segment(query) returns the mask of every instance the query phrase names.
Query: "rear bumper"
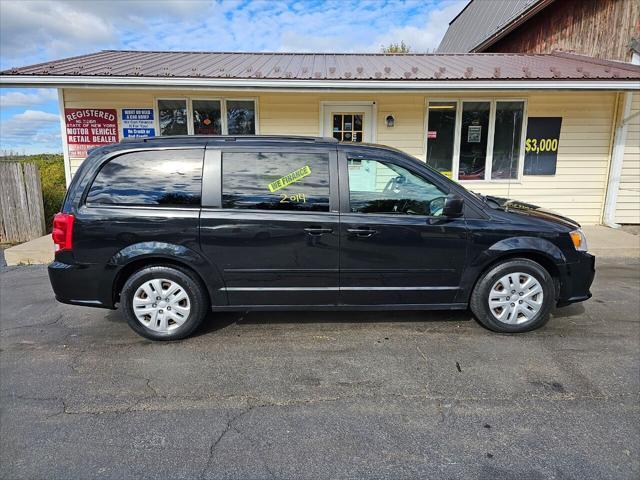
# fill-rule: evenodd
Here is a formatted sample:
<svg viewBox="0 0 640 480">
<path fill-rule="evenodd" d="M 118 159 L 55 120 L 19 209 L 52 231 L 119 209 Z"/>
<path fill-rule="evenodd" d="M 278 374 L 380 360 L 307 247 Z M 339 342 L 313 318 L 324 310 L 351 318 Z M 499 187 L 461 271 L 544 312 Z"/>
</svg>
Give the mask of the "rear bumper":
<svg viewBox="0 0 640 480">
<path fill-rule="evenodd" d="M 59 261 L 55 261 L 48 265 L 49 279 L 58 302 L 70 304 L 114 309 L 112 294 L 112 288 L 115 271 L 105 270 L 104 266 L 81 264 L 67 264 Z"/>
<path fill-rule="evenodd" d="M 592 297 L 590 289 L 595 276 L 595 256 L 585 252 L 580 252 L 578 261 L 564 265 L 562 273 L 560 294 L 558 299 L 557 306 L 561 307 L 572 303 L 584 301 Z"/>
</svg>

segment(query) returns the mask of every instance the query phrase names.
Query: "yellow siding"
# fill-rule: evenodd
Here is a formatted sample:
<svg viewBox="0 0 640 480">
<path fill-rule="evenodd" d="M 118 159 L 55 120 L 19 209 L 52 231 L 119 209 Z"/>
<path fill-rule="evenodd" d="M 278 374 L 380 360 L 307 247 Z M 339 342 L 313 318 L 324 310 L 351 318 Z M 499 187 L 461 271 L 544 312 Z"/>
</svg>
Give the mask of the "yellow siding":
<svg viewBox="0 0 640 480">
<path fill-rule="evenodd" d="M 589 224 L 600 223 L 607 180 L 610 153 L 611 132 L 615 100 L 615 93 L 533 93 L 528 96 L 528 117 L 549 116 L 563 116 L 558 153 L 556 176 L 523 176 L 520 181 L 510 183 L 475 183 L 471 188 L 482 193 L 509 197 L 533 203 L 562 213 L 582 223 Z"/>
<path fill-rule="evenodd" d="M 424 161 L 425 105 L 428 98 L 499 98 L 514 97 L 528 99 L 528 116 L 563 116 L 559 146 L 556 176 L 525 176 L 509 184 L 505 182 L 464 182 L 465 186 L 478 192 L 515 198 L 556 210 L 585 224 L 593 224 L 601 221 L 610 156 L 612 125 L 616 94 L 611 92 L 510 92 L 472 95 L 449 92 L 442 92 L 435 95 L 412 93 L 317 93 L 290 92 L 262 93 L 188 91 L 67 89 L 64 94 L 66 107 L 99 107 L 103 108 L 154 107 L 154 99 L 158 97 L 245 98 L 252 97 L 258 100 L 258 126 L 260 134 L 320 135 L 321 101 L 366 101 L 375 102 L 376 121 L 375 132 L 377 142 L 399 148 Z M 639 164 L 630 160 L 623 175 L 625 179 L 633 177 L 637 180 Z M 636 143 L 629 147 L 629 158 L 638 157 L 638 136 L 636 127 L 636 133 L 630 132 Z M 637 218 L 639 206 L 632 206 L 626 200 L 619 204 L 621 211 L 627 209 Z M 395 116 L 395 126 L 387 129 L 384 120 L 389 113 Z M 71 159 L 71 170 L 75 171 L 81 160 Z M 625 190 L 631 184 L 625 180 Z"/>
<path fill-rule="evenodd" d="M 625 146 L 623 164 L 621 175 L 621 179 L 616 206 L 615 222 L 623 224 L 640 224 L 640 114 L 640 94 L 636 93 L 633 96 L 631 114 L 637 115 L 629 121 Z"/>
</svg>

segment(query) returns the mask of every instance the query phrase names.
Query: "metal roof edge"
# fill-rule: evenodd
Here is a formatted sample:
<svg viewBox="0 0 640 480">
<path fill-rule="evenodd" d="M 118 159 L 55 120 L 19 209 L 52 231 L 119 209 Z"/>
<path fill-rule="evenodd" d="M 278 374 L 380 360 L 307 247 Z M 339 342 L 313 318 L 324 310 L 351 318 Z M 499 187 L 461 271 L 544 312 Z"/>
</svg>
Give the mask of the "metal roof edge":
<svg viewBox="0 0 640 480">
<path fill-rule="evenodd" d="M 572 52 L 568 52 L 561 50 L 553 50 L 549 55 L 561 58 L 584 62 L 600 66 L 611 67 L 633 72 L 636 73 L 640 73 L 640 65 L 620 61 L 596 58 L 581 54 Z"/>
<path fill-rule="evenodd" d="M 527 10 L 526 10 L 503 25 L 495 32 L 481 42 L 470 49 L 469 52 L 480 53 L 485 49 L 489 47 L 519 27 L 542 10 L 555 1 L 556 0 L 540 0 Z"/>
<path fill-rule="evenodd" d="M 0 87 L 37 87 L 62 88 L 75 86 L 81 88 L 117 87 L 122 88 L 182 88 L 186 87 L 212 89 L 288 90 L 379 90 L 384 91 L 395 90 L 399 91 L 434 90 L 471 90 L 475 89 L 492 90 L 521 90 L 525 89 L 566 90 L 640 90 L 640 82 L 636 79 L 611 79 L 527 80 L 400 80 L 322 80 L 296 79 L 216 79 L 173 77 L 168 78 L 156 77 L 103 77 L 99 76 L 85 77 L 50 76 L 0 75 Z"/>
</svg>

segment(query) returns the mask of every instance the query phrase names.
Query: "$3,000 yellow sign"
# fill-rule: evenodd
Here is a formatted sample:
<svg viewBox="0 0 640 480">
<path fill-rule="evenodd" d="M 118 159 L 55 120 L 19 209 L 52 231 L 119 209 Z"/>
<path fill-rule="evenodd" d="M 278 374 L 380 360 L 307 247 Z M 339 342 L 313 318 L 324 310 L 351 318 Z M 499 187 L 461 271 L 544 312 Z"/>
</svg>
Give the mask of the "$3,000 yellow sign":
<svg viewBox="0 0 640 480">
<path fill-rule="evenodd" d="M 529 153 L 552 152 L 556 152 L 558 148 L 558 139 L 554 138 L 544 138 L 540 139 L 534 138 L 527 138 L 525 142 L 525 152 Z"/>
</svg>

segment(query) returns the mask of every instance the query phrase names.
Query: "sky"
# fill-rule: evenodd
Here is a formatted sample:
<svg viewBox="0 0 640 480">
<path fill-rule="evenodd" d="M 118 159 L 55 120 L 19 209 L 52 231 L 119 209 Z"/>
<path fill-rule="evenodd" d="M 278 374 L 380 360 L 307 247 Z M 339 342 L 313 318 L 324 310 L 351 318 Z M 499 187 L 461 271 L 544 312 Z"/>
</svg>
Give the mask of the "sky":
<svg viewBox="0 0 640 480">
<path fill-rule="evenodd" d="M 448 24 L 466 4 L 468 0 L 292 0 L 32 0 L 0 0 L 0 70 L 110 49 L 189 51 L 353 52 L 379 52 L 382 45 L 403 41 L 416 53 L 426 53 L 435 50 L 446 31 Z M 35 153 L 62 152 L 57 93 L 54 89 L 6 89 L 0 89 L 0 152 Z"/>
</svg>

